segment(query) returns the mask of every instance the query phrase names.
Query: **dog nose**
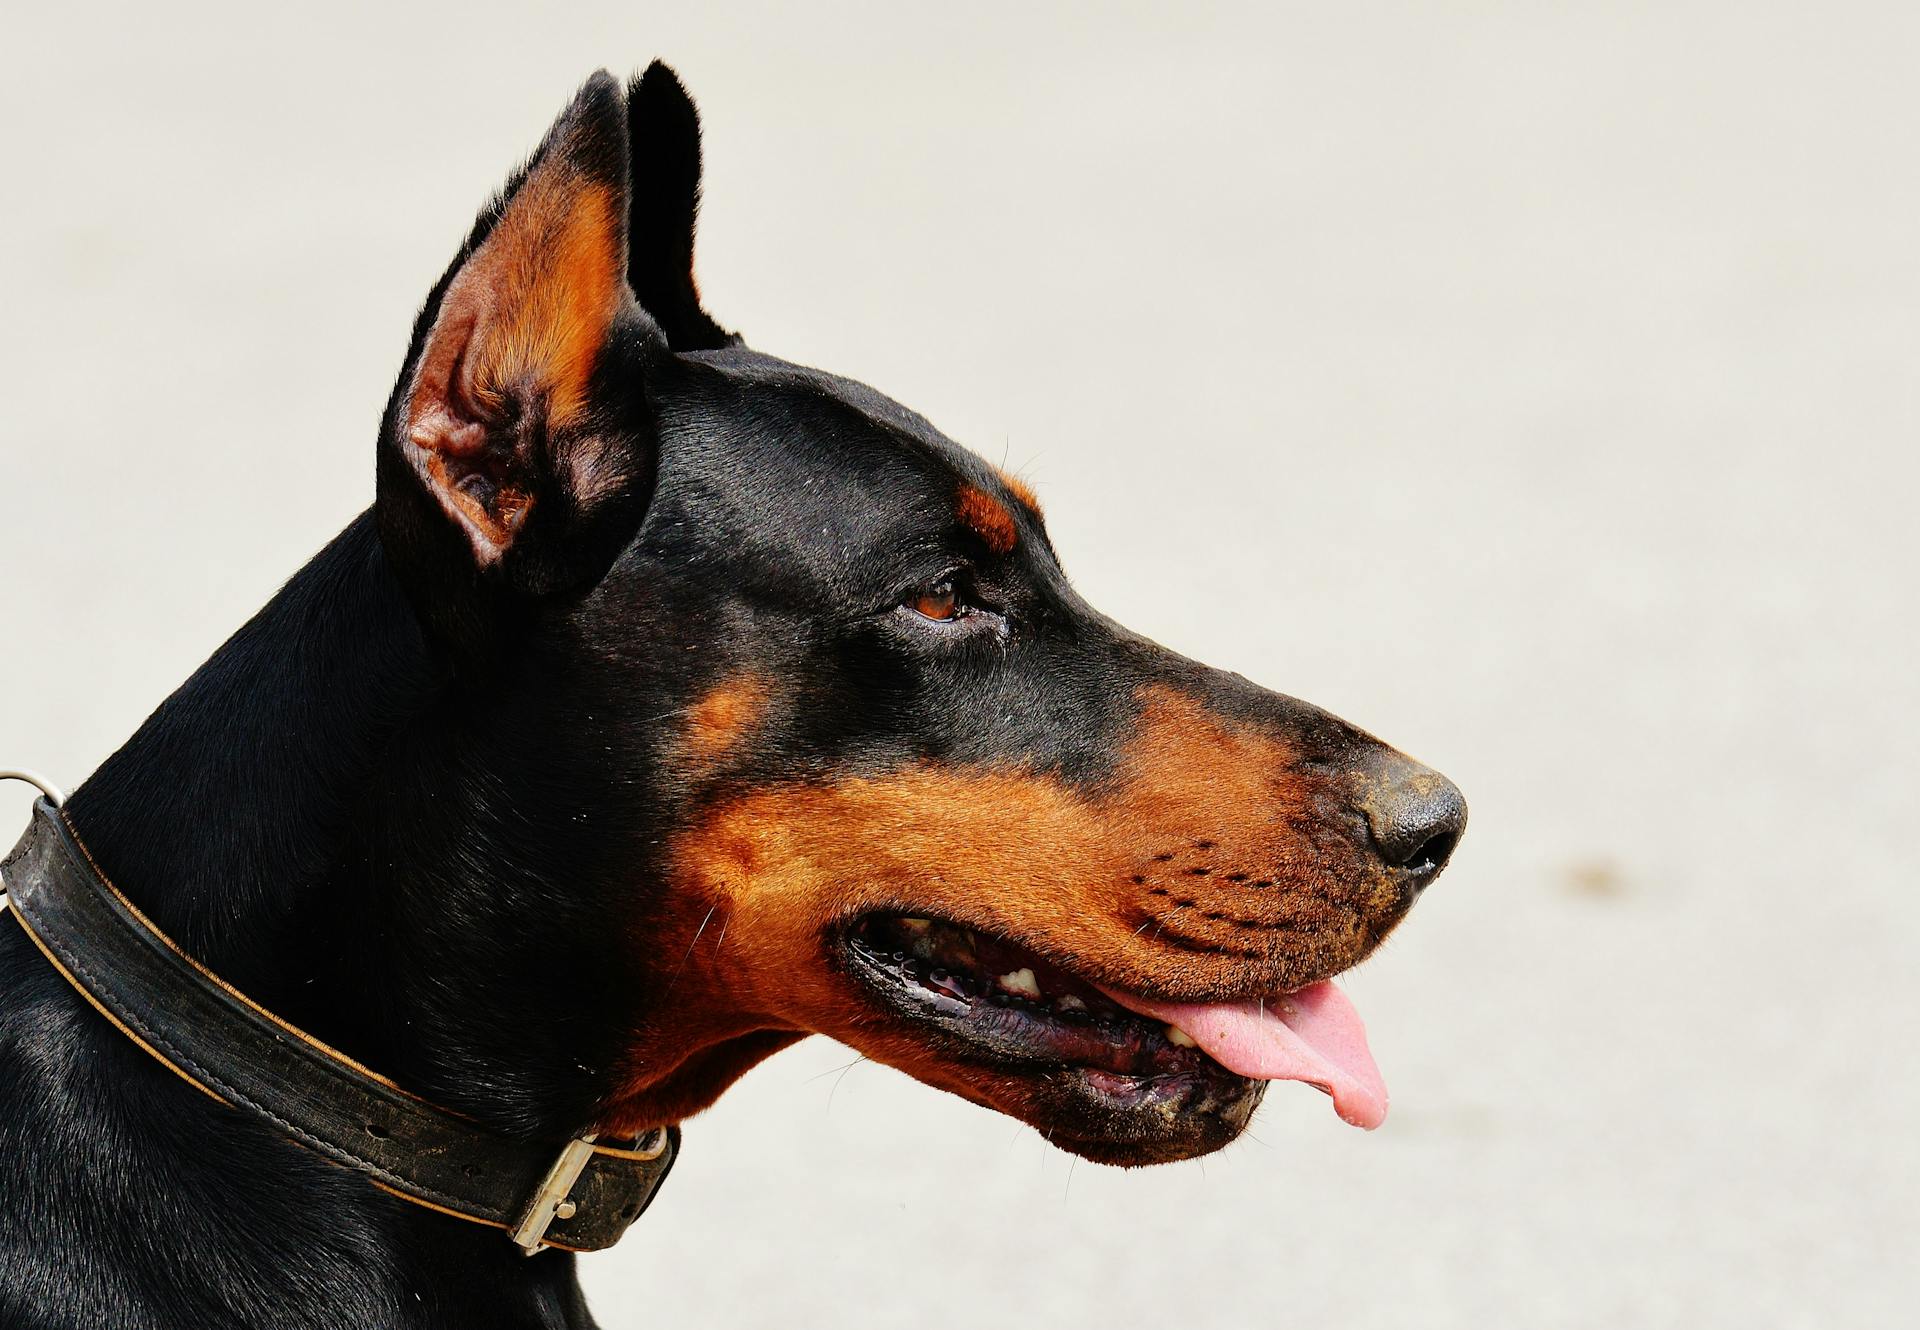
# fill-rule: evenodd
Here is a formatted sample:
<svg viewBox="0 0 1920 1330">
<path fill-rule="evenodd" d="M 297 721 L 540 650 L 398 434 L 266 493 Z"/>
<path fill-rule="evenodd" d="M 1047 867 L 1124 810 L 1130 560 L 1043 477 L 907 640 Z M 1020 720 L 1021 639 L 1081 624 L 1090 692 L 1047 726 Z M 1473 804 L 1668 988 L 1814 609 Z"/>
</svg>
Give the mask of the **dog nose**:
<svg viewBox="0 0 1920 1330">
<path fill-rule="evenodd" d="M 1357 803 L 1365 817 L 1378 853 L 1387 865 L 1403 877 L 1415 892 L 1422 890 L 1443 870 L 1467 824 L 1467 808 L 1460 790 L 1444 776 L 1392 750 L 1384 750 L 1374 756 L 1360 774 Z"/>
</svg>

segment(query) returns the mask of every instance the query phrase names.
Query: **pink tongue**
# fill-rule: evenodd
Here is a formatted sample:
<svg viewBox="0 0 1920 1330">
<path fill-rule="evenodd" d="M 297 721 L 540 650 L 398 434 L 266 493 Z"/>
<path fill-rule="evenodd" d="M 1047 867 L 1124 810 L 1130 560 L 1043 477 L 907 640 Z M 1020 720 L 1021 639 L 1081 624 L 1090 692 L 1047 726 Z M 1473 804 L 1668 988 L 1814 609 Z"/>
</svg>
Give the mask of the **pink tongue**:
<svg viewBox="0 0 1920 1330">
<path fill-rule="evenodd" d="M 1345 994 L 1330 981 L 1321 981 L 1284 997 L 1240 1003 L 1188 1004 L 1155 1001 L 1104 988 L 1108 996 L 1123 1007 L 1179 1027 L 1216 1061 L 1233 1073 L 1254 1079 L 1307 1081 L 1331 1094 L 1338 1115 L 1348 1123 L 1371 1130 L 1383 1122 L 1389 1105 L 1386 1086 L 1369 1050 L 1361 1018 Z"/>
</svg>

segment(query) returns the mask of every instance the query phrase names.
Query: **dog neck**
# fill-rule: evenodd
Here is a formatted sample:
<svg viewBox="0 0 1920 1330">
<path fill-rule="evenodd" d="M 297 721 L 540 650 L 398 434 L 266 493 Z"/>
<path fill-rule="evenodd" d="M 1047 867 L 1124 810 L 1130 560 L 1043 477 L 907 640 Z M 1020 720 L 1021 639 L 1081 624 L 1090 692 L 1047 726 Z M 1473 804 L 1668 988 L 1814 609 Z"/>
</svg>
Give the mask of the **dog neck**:
<svg viewBox="0 0 1920 1330">
<path fill-rule="evenodd" d="M 556 777 L 534 792 L 496 768 L 505 750 L 523 767 L 565 768 L 534 748 L 565 743 L 565 721 L 525 714 L 524 697 L 480 669 L 459 674 L 431 648 L 366 514 L 311 561 L 74 793 L 67 810 L 79 834 L 109 878 L 187 952 L 273 1012 L 419 1093 L 504 1130 L 557 1138 L 588 1129 L 618 1070 L 626 1031 L 609 995 L 640 991 L 628 972 L 645 964 L 632 942 L 583 917 L 580 884 L 607 867 L 587 862 L 587 839 L 570 833 L 577 812 L 611 819 Z"/>
<path fill-rule="evenodd" d="M 379 859 L 365 840 L 398 732 L 431 704 L 435 675 L 414 617 L 387 569 L 369 518 L 363 515 L 324 549 L 189 679 L 74 793 L 67 810 L 88 848 L 111 879 L 183 949 L 261 1004 L 359 1056 L 391 1061 L 406 1054 L 387 1034 L 394 993 L 376 980 L 384 936 Z"/>
<path fill-rule="evenodd" d="M 448 707 L 449 686 L 363 514 L 180 688 L 68 802 L 70 818 L 109 877 L 185 950 L 271 1010 L 422 1094 L 508 1130 L 562 1137 L 583 1127 L 601 1088 L 571 1070 L 604 1050 L 565 1045 L 540 1002 L 489 1002 L 458 946 L 436 945 L 433 918 L 470 923 L 480 941 L 502 925 L 470 905 L 495 887 L 419 861 L 473 847 L 493 809 L 447 776 L 460 745 L 435 718 Z M 0 1251 L 12 1261 L 91 1250 L 100 1269 L 71 1272 L 74 1290 L 129 1283 L 170 1310 L 153 1324 L 308 1324 L 279 1301 L 250 1313 L 192 1306 L 192 1292 L 173 1287 L 176 1270 L 211 1259 L 272 1263 L 275 1280 L 313 1281 L 291 1301 L 332 1309 L 313 1324 L 414 1323 L 419 1295 L 474 1308 L 472 1323 L 587 1324 L 568 1256 L 553 1252 L 525 1262 L 499 1234 L 398 1203 L 250 1121 L 210 1119 L 201 1099 L 105 1026 L 8 925 L 0 946 L 0 1175 Z M 118 1169 L 146 1175 L 170 1217 L 157 1236 L 118 1200 Z M 179 1264 L 107 1271 L 108 1252 L 134 1265 L 178 1241 Z M 100 1226 L 123 1223 L 143 1230 L 103 1244 Z M 431 914 L 419 902 L 426 888 L 442 893 Z"/>
</svg>

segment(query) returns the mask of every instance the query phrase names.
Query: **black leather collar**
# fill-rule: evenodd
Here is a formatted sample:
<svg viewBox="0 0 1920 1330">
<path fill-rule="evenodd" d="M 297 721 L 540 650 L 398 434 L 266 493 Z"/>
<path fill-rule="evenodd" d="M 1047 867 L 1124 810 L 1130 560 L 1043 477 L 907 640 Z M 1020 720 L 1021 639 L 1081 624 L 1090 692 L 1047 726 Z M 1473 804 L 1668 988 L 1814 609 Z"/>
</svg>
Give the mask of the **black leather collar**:
<svg viewBox="0 0 1920 1330">
<path fill-rule="evenodd" d="M 585 1252 L 611 1247 L 644 1210 L 678 1154 L 679 1128 L 657 1129 L 636 1141 L 612 1143 L 586 1138 L 553 1145 L 520 1141 L 419 1098 L 260 1008 L 177 948 L 104 877 L 56 806 L 42 798 L 24 837 L 0 867 L 0 884 L 10 896 L 13 914 L 41 952 L 92 1006 L 143 1049 L 204 1093 L 225 1104 L 250 1112 L 296 1142 L 367 1177 L 376 1187 L 433 1210 L 503 1229 L 529 1255 L 547 1246 Z"/>
</svg>

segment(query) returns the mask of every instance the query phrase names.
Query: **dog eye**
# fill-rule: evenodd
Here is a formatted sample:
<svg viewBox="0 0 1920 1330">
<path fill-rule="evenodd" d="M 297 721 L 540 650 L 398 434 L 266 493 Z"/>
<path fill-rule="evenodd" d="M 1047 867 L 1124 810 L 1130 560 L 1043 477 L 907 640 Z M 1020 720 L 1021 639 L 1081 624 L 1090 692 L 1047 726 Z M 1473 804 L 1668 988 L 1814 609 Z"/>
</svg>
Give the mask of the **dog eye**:
<svg viewBox="0 0 1920 1330">
<path fill-rule="evenodd" d="M 913 610 L 927 619 L 944 622 L 958 619 L 962 612 L 962 606 L 953 583 L 949 580 L 943 580 L 919 591 L 909 603 Z"/>
</svg>

